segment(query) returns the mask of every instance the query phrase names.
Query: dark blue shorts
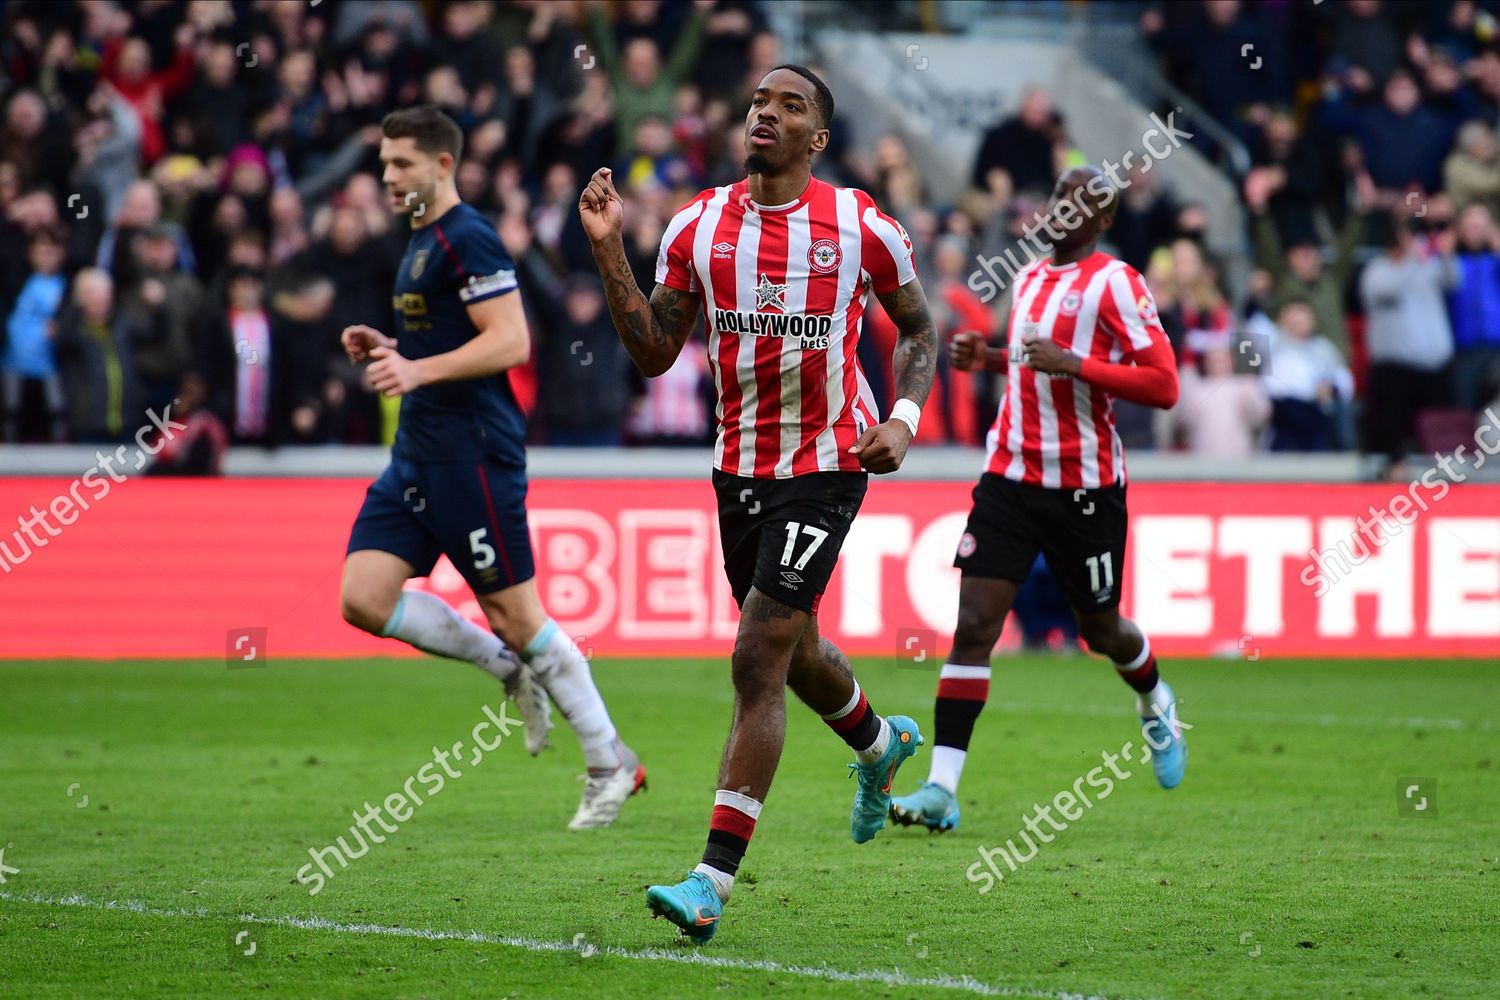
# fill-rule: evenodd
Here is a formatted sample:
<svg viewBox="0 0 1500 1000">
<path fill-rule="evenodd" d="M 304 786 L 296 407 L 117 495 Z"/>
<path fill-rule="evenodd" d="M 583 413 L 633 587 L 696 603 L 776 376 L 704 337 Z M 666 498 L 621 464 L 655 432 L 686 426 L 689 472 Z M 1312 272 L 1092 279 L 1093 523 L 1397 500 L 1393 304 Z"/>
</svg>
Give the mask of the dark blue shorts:
<svg viewBox="0 0 1500 1000">
<path fill-rule="evenodd" d="M 347 552 L 370 549 L 392 553 L 413 565 L 417 576 L 429 575 L 440 554 L 446 555 L 476 594 L 492 593 L 533 578 L 535 571 L 525 506 L 527 481 L 524 469 L 505 466 L 487 458 L 476 462 L 413 463 L 394 458 L 379 478 L 370 486 L 350 536 Z"/>
</svg>

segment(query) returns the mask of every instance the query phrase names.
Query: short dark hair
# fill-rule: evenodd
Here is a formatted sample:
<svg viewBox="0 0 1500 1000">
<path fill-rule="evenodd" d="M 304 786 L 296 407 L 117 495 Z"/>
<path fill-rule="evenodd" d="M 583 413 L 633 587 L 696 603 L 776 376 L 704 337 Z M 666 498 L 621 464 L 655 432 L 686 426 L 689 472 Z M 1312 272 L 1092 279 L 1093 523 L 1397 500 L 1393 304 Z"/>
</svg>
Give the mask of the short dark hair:
<svg viewBox="0 0 1500 1000">
<path fill-rule="evenodd" d="M 382 136 L 389 138 L 412 138 L 418 150 L 432 157 L 447 151 L 456 162 L 460 159 L 463 146 L 463 134 L 456 122 L 436 106 L 428 104 L 406 108 L 391 112 L 384 117 L 381 124 Z"/>
<path fill-rule="evenodd" d="M 835 105 L 831 91 L 823 80 L 811 70 L 803 66 L 795 64 L 782 64 L 772 68 L 771 72 L 784 69 L 800 75 L 813 85 L 815 92 L 814 102 L 817 106 L 820 114 L 823 128 L 828 128 L 834 115 Z"/>
</svg>

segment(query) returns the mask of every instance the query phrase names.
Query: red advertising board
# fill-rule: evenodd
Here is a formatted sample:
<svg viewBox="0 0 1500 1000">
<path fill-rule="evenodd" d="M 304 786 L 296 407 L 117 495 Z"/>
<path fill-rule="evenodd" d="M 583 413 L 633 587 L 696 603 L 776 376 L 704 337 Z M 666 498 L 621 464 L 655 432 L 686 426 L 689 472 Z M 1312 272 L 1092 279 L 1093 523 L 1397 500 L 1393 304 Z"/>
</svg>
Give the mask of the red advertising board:
<svg viewBox="0 0 1500 1000">
<path fill-rule="evenodd" d="M 1125 608 L 1165 654 L 1500 656 L 1500 487 L 1477 485 L 1414 491 L 1424 511 L 1393 485 L 1134 484 L 1130 487 L 1131 539 L 1124 566 Z M 338 591 L 345 541 L 367 483 L 350 479 L 125 480 L 106 491 L 61 478 L 0 478 L 0 657 L 213 657 L 251 633 L 271 657 L 393 654 L 400 644 L 363 635 L 340 620 Z M 552 615 L 597 655 L 728 654 L 738 618 L 721 572 L 713 494 L 705 480 L 536 480 L 529 501 L 541 597 Z M 819 612 L 822 630 L 852 654 L 894 655 L 900 645 L 944 651 L 954 621 L 958 580 L 950 564 L 969 504 L 967 483 L 875 480 Z M 477 617 L 477 608 L 454 568 L 442 561 L 430 579 L 413 582 Z"/>
</svg>

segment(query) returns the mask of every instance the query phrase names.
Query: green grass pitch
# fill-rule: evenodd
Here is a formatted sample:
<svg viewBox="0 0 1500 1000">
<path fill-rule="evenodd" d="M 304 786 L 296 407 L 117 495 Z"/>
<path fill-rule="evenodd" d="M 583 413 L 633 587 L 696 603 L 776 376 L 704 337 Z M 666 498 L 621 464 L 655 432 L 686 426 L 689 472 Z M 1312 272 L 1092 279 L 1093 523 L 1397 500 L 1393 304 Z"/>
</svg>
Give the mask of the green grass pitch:
<svg viewBox="0 0 1500 1000">
<path fill-rule="evenodd" d="M 581 754 L 565 727 L 540 759 L 527 758 L 518 733 L 455 779 L 312 897 L 293 877 L 309 851 L 349 832 L 351 812 L 392 792 L 501 703 L 500 686 L 468 666 L 440 661 L 291 662 L 228 671 L 222 663 L 6 663 L 0 669 L 0 996 L 492 997 L 1108 997 L 1492 997 L 1500 978 L 1500 791 L 1497 787 L 1500 692 L 1494 662 L 1164 662 L 1192 729 L 1187 781 L 1168 794 L 1141 768 L 986 895 L 964 876 L 979 850 L 1015 836 L 1032 804 L 1048 801 L 1138 733 L 1128 691 L 1101 660 L 1002 658 L 969 757 L 959 830 L 943 836 L 890 827 L 863 847 L 849 841 L 847 750 L 805 707 L 790 705 L 787 750 L 723 925 L 709 946 L 694 949 L 644 908 L 645 885 L 678 878 L 699 859 L 732 698 L 725 661 L 599 661 L 595 672 L 619 726 L 650 768 L 650 785 L 608 830 L 572 834 L 564 828 L 580 793 Z M 933 672 L 868 660 L 856 668 L 878 711 L 912 713 L 930 734 Z M 896 780 L 899 793 L 926 777 L 926 748 Z M 1406 779 L 1422 779 L 1420 794 L 1404 799 Z"/>
</svg>

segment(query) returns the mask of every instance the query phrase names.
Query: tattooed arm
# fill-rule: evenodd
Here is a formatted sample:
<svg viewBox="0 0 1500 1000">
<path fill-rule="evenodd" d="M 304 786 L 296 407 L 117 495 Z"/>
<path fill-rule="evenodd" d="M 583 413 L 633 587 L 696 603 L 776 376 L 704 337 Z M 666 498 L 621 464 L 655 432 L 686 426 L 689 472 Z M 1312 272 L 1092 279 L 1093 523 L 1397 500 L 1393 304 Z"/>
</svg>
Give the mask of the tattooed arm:
<svg viewBox="0 0 1500 1000">
<path fill-rule="evenodd" d="M 603 282 L 608 306 L 618 336 L 640 372 L 649 378 L 660 375 L 672 367 L 692 330 L 698 314 L 697 297 L 666 285 L 657 285 L 648 301 L 638 286 L 628 263 L 621 235 L 622 201 L 612 184 L 609 168 L 597 170 L 580 196 L 579 210 Z"/>
<path fill-rule="evenodd" d="M 878 299 L 898 329 L 899 335 L 893 361 L 896 397 L 910 399 L 920 407 L 925 404 L 934 378 L 936 353 L 934 326 L 920 281 L 914 279 Z"/>
<path fill-rule="evenodd" d="M 897 407 L 905 400 L 919 409 L 927 399 L 935 372 L 935 340 L 934 329 L 924 292 L 918 279 L 914 278 L 898 288 L 878 297 L 883 307 L 898 329 L 899 335 L 893 361 Z M 911 425 L 894 416 L 895 406 L 892 418 L 866 431 L 851 449 L 866 470 L 877 474 L 892 472 L 900 467 L 913 436 Z"/>
</svg>

